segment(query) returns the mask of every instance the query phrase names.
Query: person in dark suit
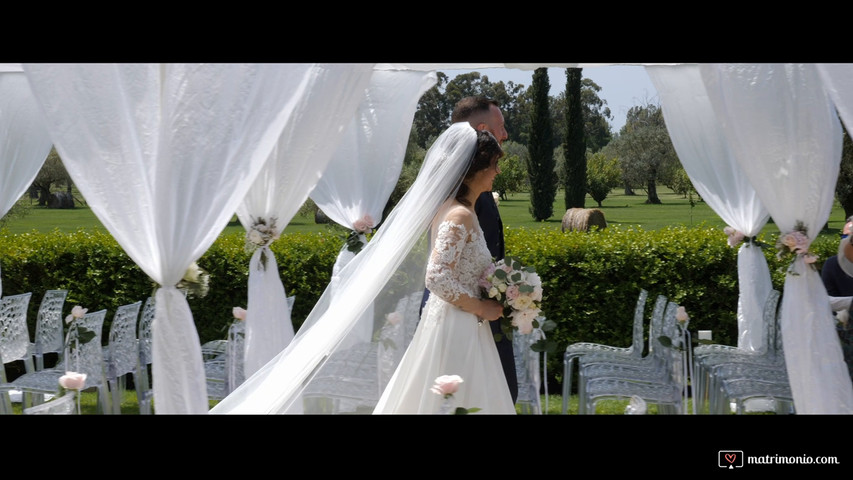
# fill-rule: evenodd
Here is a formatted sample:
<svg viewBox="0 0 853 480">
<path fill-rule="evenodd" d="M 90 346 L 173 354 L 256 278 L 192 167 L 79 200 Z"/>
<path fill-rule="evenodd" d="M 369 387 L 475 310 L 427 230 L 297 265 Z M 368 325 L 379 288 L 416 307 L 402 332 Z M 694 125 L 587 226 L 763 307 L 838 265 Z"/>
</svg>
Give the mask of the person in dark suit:
<svg viewBox="0 0 853 480">
<path fill-rule="evenodd" d="M 853 296 L 853 276 L 847 274 L 842 267 L 842 263 L 849 269 L 850 261 L 842 262 L 841 260 L 845 246 L 843 240 L 847 238 L 853 230 L 853 215 L 846 220 L 842 232 L 841 241 L 838 255 L 831 256 L 825 261 L 821 271 L 822 280 L 829 296 L 832 297 L 846 297 Z M 849 245 L 848 239 L 847 245 Z"/>
<path fill-rule="evenodd" d="M 839 244 L 838 254 L 830 257 L 826 260 L 821 270 L 821 277 L 836 316 L 836 329 L 841 341 L 843 356 L 852 380 L 853 378 L 853 326 L 849 320 L 853 309 L 850 302 L 850 298 L 853 294 L 853 252 L 853 246 L 850 242 L 850 236 L 853 231 L 853 216 L 847 218 L 845 224 L 842 229 L 841 240 Z"/>
<path fill-rule="evenodd" d="M 462 99 L 455 105 L 451 117 L 452 123 L 467 121 L 473 127 L 478 130 L 485 130 L 493 134 L 500 144 L 508 138 L 503 115 L 497 101 L 481 96 L 470 96 Z M 475 210 L 489 250 L 496 261 L 504 258 L 505 254 L 504 235 L 503 226 L 497 204 L 491 192 L 483 192 L 478 198 L 475 204 Z M 489 321 L 493 334 L 501 334 L 496 346 L 512 397 L 513 403 L 518 399 L 518 383 L 512 342 L 506 336 L 501 333 L 501 321 Z M 430 293 L 427 289 L 423 295 L 422 309 Z"/>
</svg>

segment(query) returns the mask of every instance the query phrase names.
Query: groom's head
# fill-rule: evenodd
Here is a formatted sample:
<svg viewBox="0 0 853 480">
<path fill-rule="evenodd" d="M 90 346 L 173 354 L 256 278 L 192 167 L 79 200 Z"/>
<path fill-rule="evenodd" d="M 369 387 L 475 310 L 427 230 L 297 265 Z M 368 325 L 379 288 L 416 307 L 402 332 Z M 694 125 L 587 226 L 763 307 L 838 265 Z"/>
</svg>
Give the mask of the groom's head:
<svg viewBox="0 0 853 480">
<path fill-rule="evenodd" d="M 483 96 L 470 96 L 464 98 L 457 102 L 452 113 L 451 118 L 452 123 L 467 121 L 473 127 L 478 130 L 485 130 L 493 134 L 500 144 L 509 137 L 504 124 L 504 118 L 500 109 L 498 102 Z"/>
</svg>

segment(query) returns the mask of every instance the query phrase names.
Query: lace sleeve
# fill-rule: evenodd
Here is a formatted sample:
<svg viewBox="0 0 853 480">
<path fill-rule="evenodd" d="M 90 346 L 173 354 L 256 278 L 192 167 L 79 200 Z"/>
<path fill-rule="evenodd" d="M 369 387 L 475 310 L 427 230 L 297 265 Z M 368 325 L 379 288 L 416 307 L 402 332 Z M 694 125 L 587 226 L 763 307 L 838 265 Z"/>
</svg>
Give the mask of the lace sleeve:
<svg viewBox="0 0 853 480">
<path fill-rule="evenodd" d="M 428 263 L 425 281 L 427 288 L 434 294 L 449 302 L 455 302 L 460 295 L 467 292 L 460 281 L 459 273 L 455 267 L 463 252 L 468 234 L 465 224 L 459 224 L 444 220 L 439 226 L 436 237 L 434 249 Z"/>
</svg>

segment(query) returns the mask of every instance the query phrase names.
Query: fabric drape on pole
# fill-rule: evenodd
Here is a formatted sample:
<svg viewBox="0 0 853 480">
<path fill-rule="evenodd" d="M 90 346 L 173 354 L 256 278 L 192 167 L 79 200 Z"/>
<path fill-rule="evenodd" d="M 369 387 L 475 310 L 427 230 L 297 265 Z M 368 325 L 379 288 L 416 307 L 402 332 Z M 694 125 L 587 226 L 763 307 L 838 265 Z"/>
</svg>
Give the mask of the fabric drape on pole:
<svg viewBox="0 0 853 480">
<path fill-rule="evenodd" d="M 422 296 L 427 254 L 426 229 L 441 203 L 455 192 L 468 164 L 457 159 L 471 157 L 475 143 L 462 141 L 472 136 L 474 130 L 466 123 L 459 123 L 450 127 L 431 148 L 416 180 L 367 245 L 343 270 L 339 287 L 332 295 L 328 287 L 288 347 L 213 408 L 210 413 L 253 414 L 315 412 L 307 407 L 315 406 L 318 398 L 325 404 L 344 399 L 363 400 L 362 409 L 354 413 L 371 413 L 383 388 L 375 375 L 365 376 L 357 375 L 363 365 L 339 364 L 343 368 L 322 374 L 327 361 L 344 354 L 343 360 L 370 360 L 363 356 L 354 358 L 347 355 L 351 350 L 344 347 L 345 339 L 364 318 L 363 312 L 372 304 L 377 304 L 375 321 L 385 314 L 392 313 L 398 300 L 413 294 Z M 377 339 L 366 345 L 376 355 Z M 372 367 L 368 373 L 376 372 L 376 364 Z"/>
<path fill-rule="evenodd" d="M 37 103 L 26 77 L 21 68 L 12 68 L 8 66 L 0 70 L 0 217 L 5 216 L 31 185 L 43 164 L 51 149 L 52 143 Z M 0 281 L 0 296 L 2 296 L 2 281 Z"/>
<path fill-rule="evenodd" d="M 301 99 L 300 111 L 304 112 L 299 121 L 289 123 L 279 139 L 268 161 L 238 209 L 236 214 L 249 235 L 256 221 L 261 220 L 268 224 L 274 219 L 277 234 L 290 222 L 322 175 L 340 138 L 339 132 L 350 123 L 364 94 L 373 70 L 371 64 L 353 65 L 338 64 L 313 66 L 313 78 L 307 77 L 312 87 Z M 290 310 L 274 254 L 267 244 L 255 250 L 250 261 L 249 272 L 244 365 L 246 378 L 250 376 L 287 346 L 294 336 Z"/>
<path fill-rule="evenodd" d="M 762 347 L 764 335 L 763 316 L 763 305 L 772 288 L 772 281 L 766 259 L 760 247 L 750 243 L 749 239 L 759 234 L 769 218 L 769 214 L 733 156 L 709 100 L 697 65 L 649 66 L 646 70 L 658 92 L 668 132 L 681 162 L 697 191 L 705 202 L 730 226 L 742 234 L 747 240 L 740 245 L 738 253 L 738 276 L 739 292 L 737 313 L 738 325 L 738 347 L 752 352 Z"/>
<path fill-rule="evenodd" d="M 817 64 L 816 66 L 825 88 L 831 97 L 838 112 L 848 132 L 850 132 L 853 125 L 853 64 L 849 63 L 843 64 Z"/>
<path fill-rule="evenodd" d="M 355 223 L 369 215 L 375 228 L 382 220 L 383 211 L 399 178 L 418 101 L 423 94 L 436 83 L 437 78 L 434 72 L 395 70 L 375 70 L 371 79 L 369 88 L 355 116 L 345 131 L 339 145 L 321 178 L 310 196 L 320 209 L 333 221 L 351 230 L 355 230 Z M 330 284 L 333 291 L 337 283 L 340 272 L 356 255 L 344 244 L 335 262 Z M 352 338 L 369 341 L 374 332 L 368 321 L 361 324 L 366 329 Z M 362 244 L 366 243 L 366 236 L 360 235 Z"/>
<path fill-rule="evenodd" d="M 191 263 L 210 247 L 232 216 L 268 158 L 286 124 L 298 118 L 298 100 L 311 91 L 312 65 L 176 64 L 24 64 L 24 69 L 42 108 L 54 143 L 70 174 L 97 217 L 136 264 L 158 284 L 152 346 L 154 399 L 157 413 L 205 413 L 209 409 L 199 339 L 185 295 L 175 287 Z"/>
<path fill-rule="evenodd" d="M 801 224 L 810 241 L 815 239 L 830 215 L 841 156 L 841 127 L 835 110 L 814 64 L 762 64 L 756 65 L 702 64 L 700 70 L 708 95 L 734 156 L 783 235 L 795 231 Z M 793 262 L 785 279 L 780 315 L 785 358 L 796 410 L 803 414 L 830 414 L 853 413 L 853 389 L 836 332 L 828 295 L 817 270 L 798 256 Z"/>
</svg>

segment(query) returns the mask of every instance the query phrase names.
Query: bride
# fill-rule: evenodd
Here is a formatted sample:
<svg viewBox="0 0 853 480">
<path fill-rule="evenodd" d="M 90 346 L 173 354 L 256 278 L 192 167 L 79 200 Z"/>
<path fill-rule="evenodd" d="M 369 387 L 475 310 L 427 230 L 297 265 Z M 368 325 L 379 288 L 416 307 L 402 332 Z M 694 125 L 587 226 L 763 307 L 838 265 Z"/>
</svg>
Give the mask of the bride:
<svg viewBox="0 0 853 480">
<path fill-rule="evenodd" d="M 417 178 L 362 251 L 338 273 L 334 288 L 327 288 L 288 346 L 213 408 L 210 413 L 258 414 L 263 413 L 372 413 L 382 394 L 383 402 L 378 411 L 410 411 L 408 401 L 398 407 L 396 401 L 406 386 L 422 383 L 431 402 L 441 400 L 440 396 L 428 391 L 436 377 L 444 374 L 466 376 L 457 395 L 466 408 L 481 408 L 483 412 L 515 413 L 490 331 L 486 325 L 478 326 L 475 315 L 479 314 L 486 319 L 497 318 L 496 308 L 477 310 L 471 302 L 485 307 L 489 302 L 445 294 L 430 303 L 416 340 L 408 335 L 418 323 L 418 309 L 423 292 L 429 255 L 427 229 L 439 210 L 457 225 L 464 225 L 472 239 L 482 240 L 474 217 L 463 219 L 465 207 L 454 200 L 478 148 L 478 133 L 466 121 L 454 124 L 438 137 L 427 153 Z M 483 343 L 492 347 L 475 352 L 476 362 L 459 371 L 439 372 L 430 379 L 431 370 L 467 362 L 460 350 L 442 363 L 426 368 L 432 361 L 414 358 L 428 353 L 424 348 L 433 347 L 430 356 L 445 348 L 457 349 L 457 345 L 441 344 L 442 339 L 473 345 Z M 484 188 L 491 188 L 490 179 L 467 180 L 469 193 L 462 196 L 473 199 Z M 429 330 L 437 321 L 447 311 L 453 327 L 434 336 Z M 407 349 L 409 337 L 418 353 L 406 354 L 406 365 L 420 364 L 408 376 L 407 368 L 396 370 Z M 441 262 L 432 262 L 431 277 L 437 281 L 443 278 Z M 465 246 L 466 255 L 479 250 L 479 246 L 469 244 Z M 362 339 L 358 332 L 374 331 L 373 339 Z M 449 246 L 449 241 L 436 237 L 436 244 Z M 463 262 L 473 269 L 474 259 Z M 455 291 L 470 291 L 471 285 L 466 286 Z M 425 411 L 426 405 L 411 410 Z M 472 398 L 466 392 L 478 392 Z M 392 385 L 383 396 L 386 385 Z"/>
<path fill-rule="evenodd" d="M 490 328 L 483 322 L 499 320 L 503 312 L 502 304 L 492 299 L 481 299 L 479 279 L 492 260 L 474 209 L 474 203 L 481 193 L 491 191 L 493 181 L 498 172 L 498 160 L 503 153 L 495 137 L 487 131 L 476 131 L 477 147 L 470 165 L 456 194 L 444 202 L 431 225 L 431 244 L 434 245 L 426 271 L 426 286 L 431 293 L 411 343 L 389 384 L 382 395 L 373 413 L 438 413 L 445 399 L 430 390 L 438 376 L 458 374 L 463 380 L 453 398 L 457 407 L 480 408 L 480 413 L 516 413 Z"/>
</svg>

